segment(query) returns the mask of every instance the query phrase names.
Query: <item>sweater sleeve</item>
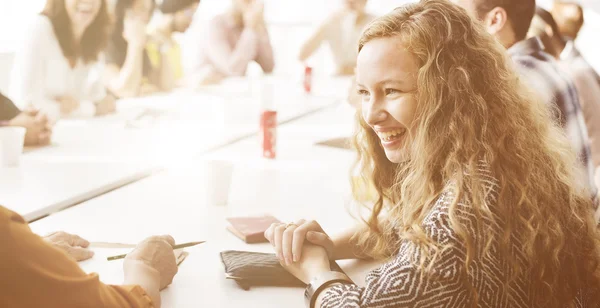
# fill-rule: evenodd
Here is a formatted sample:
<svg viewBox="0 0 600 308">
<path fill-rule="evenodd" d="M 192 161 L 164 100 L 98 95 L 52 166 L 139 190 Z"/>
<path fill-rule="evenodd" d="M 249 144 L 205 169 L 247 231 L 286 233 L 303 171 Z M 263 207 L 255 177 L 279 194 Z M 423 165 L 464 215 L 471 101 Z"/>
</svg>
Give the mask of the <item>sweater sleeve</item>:
<svg viewBox="0 0 600 308">
<path fill-rule="evenodd" d="M 65 308 L 86 307 L 117 307 L 146 308 L 153 307 L 153 302 L 140 286 L 115 286 L 103 284 L 97 274 L 86 274 L 79 267 L 76 261 L 60 250 L 49 245 L 32 232 L 21 216 L 0 206 L 0 271 L 2 275 L 0 282 L 0 307 L 61 307 Z"/>
<path fill-rule="evenodd" d="M 21 112 L 18 107 L 16 107 L 14 103 L 8 98 L 1 93 L 0 94 L 0 121 L 8 121 L 13 119 L 14 118 Z"/>
</svg>

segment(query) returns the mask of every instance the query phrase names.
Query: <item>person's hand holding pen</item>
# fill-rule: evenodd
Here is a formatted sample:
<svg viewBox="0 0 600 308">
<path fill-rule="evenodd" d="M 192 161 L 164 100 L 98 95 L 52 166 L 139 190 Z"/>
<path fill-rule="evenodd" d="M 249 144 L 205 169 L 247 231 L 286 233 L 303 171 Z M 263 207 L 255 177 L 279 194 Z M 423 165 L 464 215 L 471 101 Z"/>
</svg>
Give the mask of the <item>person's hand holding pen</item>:
<svg viewBox="0 0 600 308">
<path fill-rule="evenodd" d="M 172 283 L 174 277 L 178 271 L 176 259 L 173 249 L 175 245 L 175 240 L 168 234 L 163 236 L 154 236 L 146 239 L 137 245 L 137 247 L 125 257 L 123 266 L 124 272 L 124 283 L 130 285 L 140 285 L 152 299 L 156 307 L 160 307 L 160 291 Z"/>
</svg>

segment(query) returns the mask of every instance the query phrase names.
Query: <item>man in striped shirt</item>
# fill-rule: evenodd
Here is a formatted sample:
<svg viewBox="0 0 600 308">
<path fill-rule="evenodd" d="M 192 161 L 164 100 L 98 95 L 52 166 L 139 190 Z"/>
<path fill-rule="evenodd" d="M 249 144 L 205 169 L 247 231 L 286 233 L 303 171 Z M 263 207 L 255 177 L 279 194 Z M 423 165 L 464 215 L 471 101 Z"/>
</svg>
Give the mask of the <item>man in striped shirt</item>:
<svg viewBox="0 0 600 308">
<path fill-rule="evenodd" d="M 536 37 L 525 39 L 536 9 L 535 0 L 453 0 L 460 5 L 482 22 L 486 27 L 489 33 L 494 35 L 502 45 L 508 49 L 508 53 L 516 64 L 525 82 L 529 84 L 540 96 L 547 105 L 554 110 L 554 118 L 563 128 L 582 165 L 581 176 L 582 185 L 589 190 L 591 195 L 595 198 L 597 192 L 594 182 L 594 169 L 591 160 L 590 143 L 579 100 L 577 90 L 571 78 L 563 72 L 553 57 L 545 52 L 541 41 Z"/>
</svg>

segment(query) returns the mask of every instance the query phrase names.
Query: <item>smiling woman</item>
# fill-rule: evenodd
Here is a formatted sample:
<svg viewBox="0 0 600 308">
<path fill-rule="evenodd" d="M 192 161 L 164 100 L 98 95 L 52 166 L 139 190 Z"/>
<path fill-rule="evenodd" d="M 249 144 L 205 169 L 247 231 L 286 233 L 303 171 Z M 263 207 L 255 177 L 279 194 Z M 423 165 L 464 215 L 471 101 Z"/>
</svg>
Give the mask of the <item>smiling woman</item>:
<svg viewBox="0 0 600 308">
<path fill-rule="evenodd" d="M 21 49 L 17 52 L 11 78 L 10 93 L 17 103 L 24 107 L 31 105 L 45 111 L 54 119 L 64 116 L 82 116 L 101 115 L 114 111 L 114 99 L 106 93 L 100 78 L 99 56 L 105 45 L 110 25 L 105 0 L 48 0 L 42 13 L 34 21 L 28 32 Z"/>
<path fill-rule="evenodd" d="M 372 22 L 363 33 L 359 43 L 356 79 L 362 102 L 357 114 L 358 128 L 355 139 L 358 156 L 357 171 L 374 185 L 379 195 L 363 225 L 340 237 L 331 239 L 316 222 L 299 221 L 294 224 L 272 226 L 265 234 L 290 272 L 309 284 L 307 293 L 312 308 L 371 307 L 519 307 L 598 307 L 600 303 L 600 239 L 589 198 L 575 180 L 575 158 L 565 137 L 551 122 L 548 110 L 519 79 L 502 46 L 462 9 L 446 0 L 423 0 L 418 3 L 403 6 Z M 358 287 L 344 277 L 330 271 L 328 259 L 366 257 L 392 259 L 367 276 L 365 287 Z"/>
</svg>

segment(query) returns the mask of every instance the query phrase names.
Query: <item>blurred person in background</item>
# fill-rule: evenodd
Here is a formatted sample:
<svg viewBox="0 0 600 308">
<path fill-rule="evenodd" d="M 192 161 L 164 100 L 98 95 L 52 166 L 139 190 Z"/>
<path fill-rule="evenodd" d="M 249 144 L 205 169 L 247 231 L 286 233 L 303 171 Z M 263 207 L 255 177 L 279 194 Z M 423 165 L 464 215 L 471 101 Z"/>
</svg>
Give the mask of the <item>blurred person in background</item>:
<svg viewBox="0 0 600 308">
<path fill-rule="evenodd" d="M 0 126 L 14 126 L 27 128 L 26 129 L 24 144 L 26 146 L 41 146 L 50 144 L 52 133 L 52 124 L 44 113 L 38 110 L 30 108 L 22 111 L 7 97 L 0 93 Z"/>
<path fill-rule="evenodd" d="M 594 169 L 591 156 L 590 142 L 580 104 L 577 90 L 571 77 L 565 73 L 554 58 L 549 54 L 545 52 L 543 46 L 538 37 L 526 38 L 536 9 L 535 0 L 453 0 L 485 25 L 487 31 L 496 37 L 497 41 L 504 46 L 521 74 L 523 79 L 528 83 L 551 109 L 558 112 L 553 112 L 554 121 L 564 129 L 580 162 L 580 179 L 587 188 L 592 198 L 596 198 L 597 190 L 594 177 Z"/>
<path fill-rule="evenodd" d="M 88 307 L 119 307 L 142 308 L 161 307 L 160 291 L 170 285 L 178 270 L 175 255 L 172 247 L 176 244 L 171 236 L 153 236 L 139 243 L 135 249 L 127 255 L 123 263 L 124 276 L 123 285 L 108 285 L 101 282 L 97 274 L 87 274 L 77 265 L 76 260 L 90 257 L 83 247 L 90 243 L 76 236 L 61 232 L 42 238 L 32 233 L 28 225 L 20 215 L 0 206 L 0 270 L 2 277 L 0 281 L 0 306 L 5 307 L 58 307 L 65 308 Z"/>
<path fill-rule="evenodd" d="M 584 12 L 582 7 L 575 0 L 567 1 L 554 0 L 551 13 L 556 21 L 558 27 L 561 34 L 569 40 L 575 40 L 578 36 L 579 32 L 584 24 Z"/>
<path fill-rule="evenodd" d="M 303 62 L 308 59 L 325 43 L 329 46 L 335 62 L 336 70 L 336 75 L 354 75 L 354 71 L 356 64 L 357 51 L 355 47 L 362 32 L 366 25 L 373 20 L 375 16 L 365 11 L 367 0 L 343 0 L 344 7 L 327 18 L 308 39 L 301 47 L 299 55 L 299 60 Z M 351 105 L 355 107 L 359 104 L 360 98 L 356 95 L 355 88 L 355 81 L 354 77 L 348 95 L 348 100 Z"/>
<path fill-rule="evenodd" d="M 190 82 L 197 85 L 217 83 L 227 77 L 245 75 L 248 64 L 253 61 L 257 62 L 265 73 L 272 73 L 274 66 L 273 52 L 264 16 L 264 4 L 262 0 L 232 0 L 232 6 L 228 11 L 213 18 L 204 29 L 202 37 L 198 41 L 198 54 L 194 56 L 192 67 L 190 73 Z"/>
<path fill-rule="evenodd" d="M 53 120 L 67 116 L 90 116 L 107 114 L 115 111 L 115 98 L 106 91 L 102 82 L 102 66 L 99 58 L 106 42 L 110 24 L 105 0 L 48 0 L 43 11 L 36 19 L 24 40 L 24 44 L 16 55 L 10 81 L 10 97 L 23 107 L 32 106 L 45 112 Z"/>
<path fill-rule="evenodd" d="M 344 4 L 343 8 L 329 16 L 303 44 L 300 49 L 299 60 L 303 62 L 312 56 L 322 45 L 326 43 L 331 51 L 336 65 L 336 74 L 341 75 L 353 75 L 356 64 L 356 60 L 357 52 L 356 47 L 359 38 L 365 26 L 376 17 L 364 10 L 368 0 L 343 0 Z"/>
<path fill-rule="evenodd" d="M 538 6 L 529 34 L 531 36 L 538 36 L 542 41 L 546 51 L 558 60 L 563 71 L 567 72 L 573 80 L 578 92 L 579 98 L 589 137 L 591 146 L 592 161 L 596 169 L 595 174 L 596 187 L 600 187 L 600 77 L 592 67 L 575 47 L 574 42 L 560 32 L 559 28 L 551 13 Z"/>
<path fill-rule="evenodd" d="M 147 27 L 153 15 L 155 7 L 154 0 L 116 0 L 114 12 L 114 26 L 110 35 L 106 56 L 105 82 L 108 88 L 119 97 L 133 97 L 153 93 L 159 91 L 159 77 L 156 71 L 152 71 L 152 65 L 147 53 L 146 46 L 148 40 Z"/>
<path fill-rule="evenodd" d="M 146 50 L 150 60 L 152 70 L 157 72 L 158 78 L 157 84 L 162 91 L 168 91 L 182 84 L 183 70 L 181 60 L 181 50 L 180 46 L 174 37 L 174 33 L 183 33 L 187 31 L 191 24 L 199 4 L 200 0 L 163 0 L 158 7 L 159 13 L 155 17 L 149 28 Z"/>
</svg>

